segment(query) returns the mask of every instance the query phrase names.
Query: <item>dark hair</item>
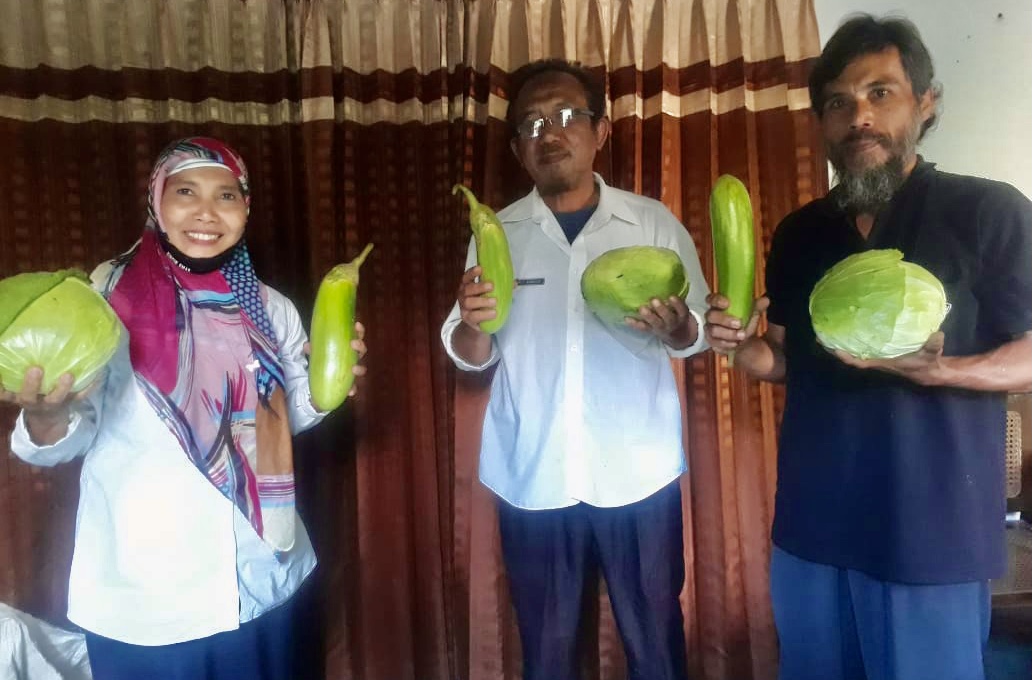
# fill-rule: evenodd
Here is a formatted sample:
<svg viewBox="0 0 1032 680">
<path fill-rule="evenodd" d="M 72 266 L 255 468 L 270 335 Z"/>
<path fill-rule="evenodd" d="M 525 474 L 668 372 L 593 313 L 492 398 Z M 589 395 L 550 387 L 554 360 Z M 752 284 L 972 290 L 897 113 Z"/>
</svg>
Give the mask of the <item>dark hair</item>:
<svg viewBox="0 0 1032 680">
<path fill-rule="evenodd" d="M 931 57 L 915 25 L 908 20 L 900 17 L 887 17 L 878 19 L 869 14 L 857 14 L 842 24 L 828 41 L 816 62 L 809 78 L 809 90 L 812 108 L 819 118 L 822 114 L 824 103 L 824 89 L 828 83 L 836 79 L 851 62 L 862 56 L 883 51 L 893 47 L 897 48 L 903 68 L 910 81 L 914 95 L 919 99 L 930 90 L 937 106 L 922 128 L 921 137 L 938 119 L 938 105 L 941 100 L 942 88 L 934 79 L 934 69 Z"/>
<path fill-rule="evenodd" d="M 592 119 L 593 124 L 605 115 L 605 86 L 603 80 L 579 63 L 560 59 L 543 59 L 526 64 L 515 71 L 511 77 L 511 93 L 506 114 L 506 119 L 515 137 L 518 121 L 514 119 L 517 113 L 515 106 L 523 89 L 530 81 L 544 74 L 555 73 L 564 73 L 575 77 L 583 88 L 588 107 L 593 112 Z"/>
</svg>

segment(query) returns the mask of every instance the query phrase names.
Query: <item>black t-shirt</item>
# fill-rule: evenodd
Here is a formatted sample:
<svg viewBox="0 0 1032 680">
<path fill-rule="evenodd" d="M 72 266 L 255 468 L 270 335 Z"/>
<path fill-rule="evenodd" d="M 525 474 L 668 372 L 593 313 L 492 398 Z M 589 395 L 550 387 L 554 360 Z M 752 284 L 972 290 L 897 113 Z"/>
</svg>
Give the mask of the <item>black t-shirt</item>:
<svg viewBox="0 0 1032 680">
<path fill-rule="evenodd" d="M 954 583 L 995 578 L 1003 573 L 1005 504 L 1004 473 L 1005 395 L 950 388 L 927 388 L 888 374 L 849 368 L 818 345 L 807 309 L 812 286 L 834 264 L 853 253 L 876 248 L 898 248 L 907 260 L 924 266 L 943 282 L 951 308 L 942 326 L 946 355 L 972 355 L 990 350 L 1032 329 L 1032 203 L 1014 188 L 1002 183 L 940 172 L 921 160 L 891 203 L 878 218 L 866 242 L 830 196 L 811 203 L 785 218 L 775 233 L 766 273 L 769 322 L 785 327 L 786 402 L 779 442 L 778 484 L 773 539 L 779 547 L 807 560 L 866 572 L 879 579 L 903 583 Z"/>
</svg>

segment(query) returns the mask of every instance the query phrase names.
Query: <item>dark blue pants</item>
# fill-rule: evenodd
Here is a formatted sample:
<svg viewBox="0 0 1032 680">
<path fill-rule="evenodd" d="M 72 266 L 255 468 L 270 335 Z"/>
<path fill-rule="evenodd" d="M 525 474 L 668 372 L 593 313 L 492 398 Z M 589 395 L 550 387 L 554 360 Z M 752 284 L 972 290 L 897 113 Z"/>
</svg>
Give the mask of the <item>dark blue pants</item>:
<svg viewBox="0 0 1032 680">
<path fill-rule="evenodd" d="M 94 680 L 302 680 L 295 671 L 297 667 L 294 610 L 293 599 L 232 631 L 219 633 L 209 637 L 165 646 L 139 646 L 124 643 L 86 632 L 86 642 Z"/>
<path fill-rule="evenodd" d="M 676 481 L 646 499 L 620 508 L 600 508 L 582 504 L 555 510 L 527 511 L 499 501 L 502 547 L 521 638 L 524 680 L 576 680 L 578 676 L 578 631 L 586 585 L 594 582 L 595 570 L 601 568 L 628 661 L 629 680 L 686 680 L 685 639 L 679 597 L 684 581 L 681 493 Z"/>
<path fill-rule="evenodd" d="M 988 640 L 991 607 L 988 581 L 942 585 L 909 585 L 880 581 L 862 573 L 806 561 L 774 547 L 771 564 L 771 595 L 781 651 L 779 680 L 984 680 L 982 651 Z"/>
</svg>

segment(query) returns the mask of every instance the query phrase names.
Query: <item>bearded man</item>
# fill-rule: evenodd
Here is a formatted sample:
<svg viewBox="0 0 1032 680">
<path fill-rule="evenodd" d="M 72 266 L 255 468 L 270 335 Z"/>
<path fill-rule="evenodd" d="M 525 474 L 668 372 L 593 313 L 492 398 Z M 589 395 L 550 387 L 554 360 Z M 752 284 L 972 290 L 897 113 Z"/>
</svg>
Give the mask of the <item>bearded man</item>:
<svg viewBox="0 0 1032 680">
<path fill-rule="evenodd" d="M 735 352 L 734 368 L 762 380 L 786 383 L 786 398 L 779 440 L 778 477 L 771 566 L 771 595 L 781 647 L 781 679 L 983 679 L 982 651 L 988 637 L 990 609 L 989 579 L 1003 575 L 1005 560 L 1004 438 L 1006 393 L 1032 390 L 1032 202 L 1008 184 L 942 172 L 915 153 L 918 143 L 936 119 L 941 97 L 930 56 L 915 27 L 905 20 L 860 15 L 844 23 L 826 45 L 810 76 L 810 96 L 838 182 L 832 192 L 789 215 L 776 230 L 766 268 L 766 296 L 759 299 L 752 319 L 740 321 L 727 314 L 727 299 L 711 294 L 704 333 L 715 352 Z M 942 326 L 919 351 L 892 359 L 862 360 L 823 348 L 815 337 L 807 302 L 815 283 L 835 264 L 855 252 L 894 247 L 941 279 L 951 308 Z M 767 317 L 766 331 L 756 333 L 761 314 Z"/>
</svg>

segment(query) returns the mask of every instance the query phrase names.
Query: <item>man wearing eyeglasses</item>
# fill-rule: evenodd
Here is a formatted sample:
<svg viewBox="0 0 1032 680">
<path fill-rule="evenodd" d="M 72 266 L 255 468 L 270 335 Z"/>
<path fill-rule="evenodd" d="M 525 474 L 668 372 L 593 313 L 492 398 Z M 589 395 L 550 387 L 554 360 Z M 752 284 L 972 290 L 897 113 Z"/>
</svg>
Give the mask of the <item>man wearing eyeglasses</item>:
<svg viewBox="0 0 1032 680">
<path fill-rule="evenodd" d="M 686 677 L 683 620 L 678 598 L 684 579 L 680 475 L 685 471 L 678 392 L 669 358 L 691 356 L 707 347 L 699 331 L 708 291 L 693 242 L 683 225 L 659 202 L 607 186 L 593 170 L 594 158 L 609 136 L 604 89 L 586 70 L 561 60 L 532 63 L 514 74 L 515 88 L 507 117 L 513 132 L 511 148 L 534 182 L 534 190 L 499 213 L 510 244 L 518 284 L 506 325 L 493 337 L 479 330 L 479 323 L 495 316 L 490 282 L 482 281 L 472 241 L 457 301 L 441 332 L 445 346 L 458 368 L 477 372 L 497 364 L 483 428 L 479 479 L 497 495 L 502 547 L 521 636 L 525 680 L 573 680 L 578 677 L 578 630 L 584 597 L 598 570 L 604 575 L 633 680 L 681 680 Z M 635 244 L 667 247 L 680 254 L 691 284 L 687 298 L 656 299 L 619 325 L 606 325 L 586 309 L 578 283 L 587 264 L 606 251 Z"/>
</svg>

